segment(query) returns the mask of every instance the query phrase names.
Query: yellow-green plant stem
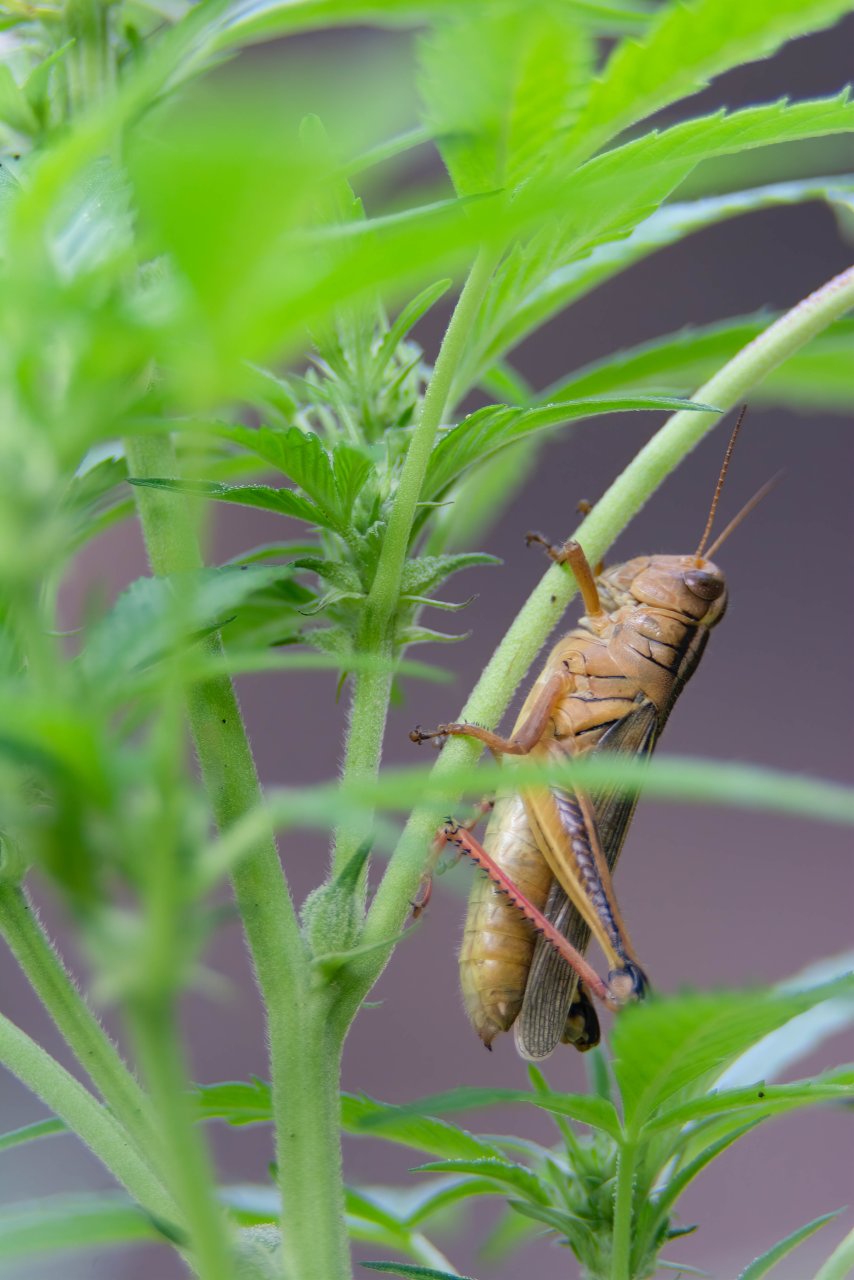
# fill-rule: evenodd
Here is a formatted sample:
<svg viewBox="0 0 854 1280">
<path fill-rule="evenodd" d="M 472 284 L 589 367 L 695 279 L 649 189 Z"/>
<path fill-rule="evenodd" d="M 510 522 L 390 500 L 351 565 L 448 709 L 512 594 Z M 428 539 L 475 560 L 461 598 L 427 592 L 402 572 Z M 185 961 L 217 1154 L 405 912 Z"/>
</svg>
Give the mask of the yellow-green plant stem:
<svg viewBox="0 0 854 1280">
<path fill-rule="evenodd" d="M 635 1163 L 637 1152 L 637 1145 L 630 1141 L 624 1141 L 620 1147 L 614 1201 L 612 1260 L 611 1280 L 631 1280 L 631 1253 L 635 1172 Z"/>
<path fill-rule="evenodd" d="M 102 1026 L 86 1002 L 44 931 L 24 890 L 15 884 L 0 884 L 0 931 L 31 986 L 68 1045 L 119 1123 L 125 1128 L 143 1160 L 160 1170 L 156 1124 L 148 1097 L 124 1062 Z"/>
<path fill-rule="evenodd" d="M 183 1226 L 175 1202 L 137 1150 L 113 1115 L 39 1045 L 4 1016 L 0 1014 L 0 1062 L 51 1109 L 85 1144 L 145 1210 L 164 1223 Z"/>
<path fill-rule="evenodd" d="M 233 871 L 232 883 L 267 1016 L 277 1167 L 287 1243 L 294 1276 L 318 1275 L 327 1280 L 349 1280 L 350 1268 L 340 1158 L 337 1091 L 332 1105 L 328 1090 L 318 1088 L 318 1073 L 329 1048 L 329 1022 L 302 1024 L 299 1014 L 316 998 L 311 968 L 269 823 L 264 824 L 247 855 Z M 260 785 L 234 690 L 229 677 L 217 677 L 192 686 L 187 693 L 188 720 L 217 826 L 224 831 L 262 803 Z M 154 572 L 160 575 L 199 569 L 202 562 L 188 506 L 182 497 L 139 486 L 135 491 L 149 558 Z M 179 472 L 170 440 L 155 435 L 128 439 L 126 449 L 130 472 L 134 477 L 175 477 Z M 310 1180 L 299 1164 L 315 1143 L 324 1145 Z M 205 643 L 213 655 L 222 654 L 216 636 Z M 304 1069 L 306 1059 L 313 1063 L 311 1072 Z M 337 1064 L 337 1051 L 329 1061 Z"/>
<path fill-rule="evenodd" d="M 854 306 L 854 270 L 852 266 L 801 301 L 738 353 L 691 397 L 726 409 L 742 401 L 769 372 Z M 624 470 L 574 534 L 581 543 L 594 564 L 668 475 L 716 423 L 716 415 L 700 412 L 674 414 Z M 487 665 L 458 718 L 494 727 L 577 588 L 568 570 L 555 566 L 549 569 L 518 614 Z M 454 771 L 473 762 L 481 752 L 481 745 L 458 737 L 447 744 L 433 769 L 433 778 L 447 782 L 446 801 L 420 807 L 413 813 L 371 905 L 363 936 L 364 944 L 378 943 L 398 933 L 420 877 L 437 818 L 455 800 Z M 390 953 L 390 947 L 365 954 L 351 970 L 354 980 L 348 998 L 360 1001 L 379 976 Z"/>
<path fill-rule="evenodd" d="M 492 249 L 481 249 L 462 290 L 444 336 L 403 465 L 374 580 L 366 602 L 358 652 L 374 654 L 390 663 L 388 670 L 359 672 L 354 679 L 354 690 L 345 751 L 344 779 L 374 778 L 379 768 L 393 676 L 391 665 L 394 654 L 394 617 L 399 598 L 401 578 L 427 467 L 447 407 L 450 388 L 494 269 L 498 253 Z M 370 830 L 369 818 L 362 824 L 336 832 L 334 870 L 341 871 Z"/>
</svg>

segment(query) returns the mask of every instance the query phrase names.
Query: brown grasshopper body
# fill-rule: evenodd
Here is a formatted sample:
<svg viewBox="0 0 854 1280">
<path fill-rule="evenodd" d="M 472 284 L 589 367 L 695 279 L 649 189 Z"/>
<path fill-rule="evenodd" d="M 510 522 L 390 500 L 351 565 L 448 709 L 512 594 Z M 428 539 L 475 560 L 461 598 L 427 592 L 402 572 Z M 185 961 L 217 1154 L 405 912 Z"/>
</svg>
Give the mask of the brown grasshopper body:
<svg viewBox="0 0 854 1280">
<path fill-rule="evenodd" d="M 594 584 L 599 606 L 554 646 L 521 711 L 507 743 L 477 732 L 494 750 L 552 758 L 595 750 L 643 756 L 650 754 L 682 688 L 698 664 L 710 632 L 727 606 L 724 578 L 717 566 L 696 557 L 659 556 L 636 559 L 609 569 Z M 582 955 L 593 932 L 608 957 L 614 975 L 630 973 L 631 994 L 642 994 L 643 976 L 609 884 L 637 801 L 616 791 L 593 793 L 587 803 L 572 793 L 553 787 L 499 794 L 483 846 L 522 895 L 542 910 Z M 525 1057 L 545 1058 L 561 1039 L 587 1049 L 598 1040 L 598 1021 L 583 982 L 545 938 L 537 938 L 532 926 L 492 880 L 479 879 L 472 890 L 460 958 L 461 985 L 468 1014 L 485 1044 L 516 1023 L 516 1045 Z M 571 545 L 565 553 L 581 579 L 580 548 Z M 598 851 L 567 833 L 574 823 L 599 847 Z M 597 866 L 597 851 L 604 857 L 605 868 Z M 595 833 L 583 829 L 591 818 Z M 454 733 L 464 726 L 445 726 Z"/>
<path fill-rule="evenodd" d="M 488 872 L 472 890 L 460 956 L 461 985 L 468 1014 L 485 1044 L 514 1025 L 517 1048 L 525 1058 L 547 1057 L 561 1040 L 584 1050 L 598 1042 L 599 1028 L 592 995 L 613 1008 L 644 995 L 647 982 L 618 909 L 611 880 L 638 798 L 612 786 L 586 793 L 578 787 L 547 785 L 514 788 L 511 780 L 497 797 L 483 845 L 450 819 L 442 835 Z M 710 557 L 771 486 L 763 486 L 704 555 L 726 470 L 744 411 L 730 439 L 701 542 L 693 555 L 639 557 L 594 576 L 582 549 L 576 541 L 548 551 L 556 561 L 570 565 L 581 592 L 586 612 L 576 627 L 556 643 L 524 704 L 509 739 L 467 722 L 442 725 L 433 733 L 412 732 L 413 741 L 460 734 L 478 739 L 499 756 L 529 756 L 552 762 L 593 751 L 647 758 L 655 747 L 678 696 L 700 661 L 710 632 L 726 611 L 726 579 Z M 592 935 L 610 964 L 604 981 L 584 957 Z"/>
</svg>

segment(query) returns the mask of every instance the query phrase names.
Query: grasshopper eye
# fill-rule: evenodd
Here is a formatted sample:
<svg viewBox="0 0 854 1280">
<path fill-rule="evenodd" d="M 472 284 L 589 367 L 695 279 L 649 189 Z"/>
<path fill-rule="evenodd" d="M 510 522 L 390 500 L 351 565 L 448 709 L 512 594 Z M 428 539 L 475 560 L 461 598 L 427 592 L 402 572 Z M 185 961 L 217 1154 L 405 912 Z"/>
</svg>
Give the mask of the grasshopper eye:
<svg viewBox="0 0 854 1280">
<path fill-rule="evenodd" d="M 724 582 L 720 577 L 701 569 L 693 569 L 686 572 L 683 576 L 683 580 L 691 593 L 705 601 L 712 601 L 718 598 L 724 591 Z"/>
</svg>

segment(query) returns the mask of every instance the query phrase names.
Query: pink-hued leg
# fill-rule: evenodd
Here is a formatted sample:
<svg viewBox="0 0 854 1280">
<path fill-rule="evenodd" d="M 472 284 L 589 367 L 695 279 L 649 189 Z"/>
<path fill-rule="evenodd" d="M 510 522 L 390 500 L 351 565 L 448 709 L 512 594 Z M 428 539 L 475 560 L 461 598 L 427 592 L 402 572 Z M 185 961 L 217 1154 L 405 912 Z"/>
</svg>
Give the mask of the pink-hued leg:
<svg viewBox="0 0 854 1280">
<path fill-rule="evenodd" d="M 483 870 L 493 882 L 551 944 L 587 986 L 588 990 L 610 1008 L 615 1009 L 621 1003 L 580 952 L 567 941 L 546 918 L 516 887 L 476 839 L 468 832 L 450 819 L 445 822 L 444 830 L 447 841 L 454 844 Z"/>
</svg>

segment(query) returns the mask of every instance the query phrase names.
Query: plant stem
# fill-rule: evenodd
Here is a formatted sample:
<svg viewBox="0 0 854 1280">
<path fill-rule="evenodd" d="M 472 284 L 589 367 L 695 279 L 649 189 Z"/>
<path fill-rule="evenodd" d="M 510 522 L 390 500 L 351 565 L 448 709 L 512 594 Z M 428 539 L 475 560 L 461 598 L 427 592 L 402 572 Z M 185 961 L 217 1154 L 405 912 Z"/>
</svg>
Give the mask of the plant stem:
<svg viewBox="0 0 854 1280">
<path fill-rule="evenodd" d="M 0 1014 L 0 1062 L 37 1096 L 77 1135 L 145 1210 L 166 1223 L 176 1223 L 175 1202 L 140 1155 L 115 1118 L 76 1080 L 40 1046 L 4 1016 Z"/>
<path fill-rule="evenodd" d="M 411 531 L 436 435 L 446 409 L 452 381 L 470 336 L 470 331 L 487 289 L 498 254 L 494 249 L 481 249 L 464 286 L 445 334 L 423 402 L 420 417 L 405 458 L 375 577 L 368 599 L 369 626 L 383 634 L 397 606 L 400 580 L 407 553 Z"/>
<path fill-rule="evenodd" d="M 165 1141 L 170 1185 L 187 1227 L 194 1268 L 201 1280 L 231 1280 L 233 1273 L 232 1252 L 224 1217 L 213 1194 L 213 1177 L 201 1132 L 194 1126 L 185 1071 L 170 998 L 134 1002 L 131 1020 L 142 1070 L 150 1085 Z"/>
<path fill-rule="evenodd" d="M 340 1049 L 331 1044 L 326 1019 L 305 1020 L 319 993 L 312 989 L 312 973 L 269 823 L 265 824 L 231 877 L 266 1012 L 270 1053 L 270 1071 L 282 1212 L 296 1243 L 288 1242 L 297 1276 L 323 1275 L 324 1280 L 347 1280 L 350 1273 L 340 1165 L 337 1077 Z M 188 716 L 202 772 L 216 821 L 222 832 L 261 805 L 263 797 L 231 680 L 223 676 L 192 686 L 187 692 Z M 180 497 L 137 486 L 138 508 L 152 567 L 159 575 L 201 567 L 201 559 L 187 504 Z M 150 435 L 125 442 L 130 472 L 138 477 L 175 476 L 178 468 L 170 440 Z M 311 1152 L 314 1145 L 324 1147 L 313 1156 L 321 1182 L 313 1183 L 294 1161 Z M 213 655 L 222 653 L 218 637 L 205 642 Z M 315 1254 L 330 1260 L 329 1270 L 316 1264 Z M 322 1070 L 335 1076 L 333 1088 Z"/>
<path fill-rule="evenodd" d="M 727 363 L 692 398 L 715 404 L 724 410 L 739 402 L 774 368 L 854 306 L 854 267 L 835 277 L 783 315 Z M 672 416 L 624 470 L 573 535 L 582 543 L 591 562 L 595 564 L 666 477 L 718 421 L 716 414 L 680 412 Z M 577 588 L 567 570 L 555 566 L 549 569 L 518 614 L 487 665 L 458 718 L 494 727 Z M 448 782 L 447 796 L 414 811 L 374 898 L 362 937 L 366 945 L 394 936 L 400 928 L 418 884 L 438 816 L 455 802 L 454 771 L 478 758 L 482 747 L 464 738 L 449 740 L 434 767 L 432 778 Z M 351 998 L 361 1000 L 378 977 L 392 948 L 367 954 L 350 970 L 354 979 Z"/>
<path fill-rule="evenodd" d="M 497 257 L 496 250 L 480 249 L 447 327 L 402 469 L 374 580 L 367 598 L 358 652 L 375 654 L 391 663 L 394 651 L 393 622 L 398 603 L 401 578 L 427 467 L 448 401 L 450 389 L 473 324 L 485 294 Z M 393 674 L 390 664 L 388 670 L 359 672 L 356 676 L 346 747 L 343 777 L 349 780 L 375 777 L 379 769 Z M 334 871 L 341 871 L 371 829 L 368 816 L 363 824 L 336 832 Z"/>
<path fill-rule="evenodd" d="M 149 1099 L 121 1058 L 118 1051 L 81 994 L 43 929 L 25 891 L 15 884 L 0 884 L 0 931 L 15 958 L 47 1012 L 119 1123 L 124 1126 L 143 1159 L 151 1162 L 155 1152 L 156 1126 Z"/>
<path fill-rule="evenodd" d="M 285 1071 L 292 1090 L 292 1109 L 279 1137 L 279 1175 L 287 1216 L 284 1221 L 283 1244 L 286 1276 L 293 1280 L 311 1276 L 331 1280 L 349 1280 L 351 1274 L 349 1244 L 346 1224 L 340 1138 L 340 1073 L 343 1038 L 330 1017 L 329 1002 L 330 989 L 318 987 L 294 1014 L 292 1033 L 287 1043 Z"/>
<path fill-rule="evenodd" d="M 633 1214 L 633 1198 L 637 1144 L 625 1140 L 619 1153 L 614 1206 L 612 1260 L 612 1280 L 631 1280 L 631 1253 Z"/>
</svg>

